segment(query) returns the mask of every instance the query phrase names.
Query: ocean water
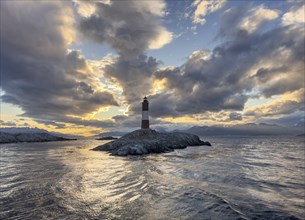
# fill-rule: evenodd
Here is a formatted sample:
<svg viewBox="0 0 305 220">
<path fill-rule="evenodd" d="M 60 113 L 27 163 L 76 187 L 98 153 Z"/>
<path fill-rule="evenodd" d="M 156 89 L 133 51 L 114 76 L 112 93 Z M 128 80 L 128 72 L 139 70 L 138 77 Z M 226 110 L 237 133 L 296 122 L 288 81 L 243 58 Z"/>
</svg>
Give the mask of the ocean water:
<svg viewBox="0 0 305 220">
<path fill-rule="evenodd" d="M 284 137 L 257 137 L 253 138 L 245 137 L 224 138 L 216 137 L 203 139 L 211 142 L 213 146 L 190 147 L 165 154 L 155 154 L 144 156 L 115 157 L 103 152 L 90 151 L 96 146 L 107 142 L 89 139 L 60 142 L 8 144 L 0 145 L 1 149 L 0 208 L 0 219 L 141 219 L 145 220 L 156 219 L 305 219 L 305 177 L 304 138 Z"/>
</svg>

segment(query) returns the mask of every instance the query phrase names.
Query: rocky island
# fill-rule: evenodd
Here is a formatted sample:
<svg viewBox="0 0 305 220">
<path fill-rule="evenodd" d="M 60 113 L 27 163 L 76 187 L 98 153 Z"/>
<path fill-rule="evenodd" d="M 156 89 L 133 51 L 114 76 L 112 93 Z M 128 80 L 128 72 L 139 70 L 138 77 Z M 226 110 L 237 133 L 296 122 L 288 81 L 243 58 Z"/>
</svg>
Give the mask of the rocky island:
<svg viewBox="0 0 305 220">
<path fill-rule="evenodd" d="M 98 140 L 113 140 L 118 139 L 118 138 L 110 136 L 104 136 L 106 137 L 102 137 L 95 139 Z"/>
<path fill-rule="evenodd" d="M 74 140 L 76 139 L 71 139 L 60 137 L 47 133 L 14 133 L 0 132 L 0 144 L 9 143 L 28 142 L 40 142 L 57 141 L 61 141 Z"/>
<path fill-rule="evenodd" d="M 174 132 L 163 133 L 150 129 L 139 129 L 127 134 L 122 137 L 118 139 L 99 146 L 92 150 L 99 151 L 106 151 L 113 155 L 119 156 L 136 155 L 140 155 L 152 153 L 162 153 L 172 151 L 175 149 L 182 149 L 188 146 L 198 146 L 205 145 L 210 146 L 212 145 L 208 142 L 201 141 L 199 137 L 196 135 L 186 133 Z"/>
</svg>

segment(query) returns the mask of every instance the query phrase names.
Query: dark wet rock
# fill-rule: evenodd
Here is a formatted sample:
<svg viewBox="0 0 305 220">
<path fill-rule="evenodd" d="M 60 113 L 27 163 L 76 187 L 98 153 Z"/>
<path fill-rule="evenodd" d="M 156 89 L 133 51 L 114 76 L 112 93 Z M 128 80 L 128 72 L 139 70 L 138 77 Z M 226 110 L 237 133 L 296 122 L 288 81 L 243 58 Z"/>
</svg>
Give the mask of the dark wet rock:
<svg viewBox="0 0 305 220">
<path fill-rule="evenodd" d="M 97 138 L 96 140 L 114 140 L 118 139 L 118 138 L 110 136 L 106 136 L 106 137 Z"/>
<path fill-rule="evenodd" d="M 305 133 L 301 134 L 295 136 L 297 137 L 305 137 Z"/>
<path fill-rule="evenodd" d="M 75 140 L 77 139 L 71 139 L 60 137 L 55 136 L 48 133 L 18 133 L 14 134 L 12 133 L 0 132 L 0 143 L 8 143 L 27 142 L 39 142 L 58 141 Z"/>
<path fill-rule="evenodd" d="M 177 132 L 167 133 L 160 133 L 154 130 L 150 129 L 140 129 L 127 134 L 122 137 L 118 139 L 92 149 L 98 151 L 105 151 L 109 152 L 113 155 L 121 156 L 134 155 L 140 155 L 152 153 L 162 153 L 172 151 L 175 149 L 182 149 L 188 146 L 198 146 L 205 145 L 210 146 L 212 145 L 208 142 L 201 141 L 197 135 L 190 134 L 186 133 Z"/>
</svg>

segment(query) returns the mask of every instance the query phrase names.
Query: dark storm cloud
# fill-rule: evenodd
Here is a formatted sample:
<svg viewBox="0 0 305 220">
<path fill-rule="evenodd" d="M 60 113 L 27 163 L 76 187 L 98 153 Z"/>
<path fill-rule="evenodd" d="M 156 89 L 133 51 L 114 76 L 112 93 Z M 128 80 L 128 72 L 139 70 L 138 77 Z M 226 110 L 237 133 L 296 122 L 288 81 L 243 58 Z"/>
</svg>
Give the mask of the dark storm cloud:
<svg viewBox="0 0 305 220">
<path fill-rule="evenodd" d="M 119 115 L 115 116 L 111 119 L 114 119 L 117 125 L 119 125 L 120 128 L 127 128 L 125 127 L 131 128 L 140 127 L 141 125 L 141 119 L 140 115 L 132 117 L 123 115 Z"/>
<path fill-rule="evenodd" d="M 156 1 L 148 3 L 146 2 L 134 0 L 127 1 L 111 1 L 110 3 L 94 2 L 91 3 L 95 9 L 93 14 L 88 17 L 83 17 L 80 22 L 80 30 L 85 36 L 90 38 L 99 43 L 106 43 L 112 46 L 119 54 L 125 60 L 136 58 L 143 53 L 143 51 L 149 48 L 160 47 L 162 44 L 167 43 L 171 40 L 171 34 L 168 32 L 160 25 L 161 21 L 161 16 L 163 12 L 164 5 L 163 1 Z M 89 4 L 79 1 L 79 8 L 84 4 Z M 160 40 L 159 45 L 156 41 Z"/>
<path fill-rule="evenodd" d="M 46 1 L 29 4 L 18 1 L 1 1 L 1 89 L 6 93 L 1 97 L 2 101 L 21 107 L 25 116 L 31 117 L 37 122 L 61 128 L 65 123 L 106 128 L 112 128 L 116 126 L 129 127 L 139 127 L 140 121 L 141 101 L 144 95 L 149 95 L 151 115 L 155 118 L 162 117 L 174 117 L 212 112 L 225 112 L 225 120 L 242 120 L 242 115 L 236 112 L 242 111 L 248 99 L 252 97 L 271 97 L 301 90 L 304 86 L 304 24 L 290 22 L 293 14 L 285 17 L 285 22 L 275 27 L 276 23 L 266 29 L 262 29 L 266 23 L 277 18 L 280 14 L 263 6 L 259 6 L 254 9 L 249 5 L 227 10 L 223 15 L 218 36 L 222 43 L 212 51 L 199 50 L 191 54 L 182 66 L 158 69 L 158 61 L 154 58 L 145 55 L 145 50 L 151 48 L 159 48 L 171 40 L 171 34 L 162 25 L 162 16 L 164 5 L 162 1 L 123 1 L 113 1 L 109 4 L 95 1 L 76 1 L 79 7 L 86 3 L 86 7 L 81 10 L 78 27 L 83 36 L 96 42 L 111 45 L 119 55 L 113 58 L 113 62 L 103 66 L 103 73 L 106 78 L 122 87 L 123 103 L 129 105 L 129 116 L 116 116 L 109 120 L 83 120 L 77 116 L 85 116 L 104 106 L 118 105 L 111 93 L 101 89 L 98 78 L 84 57 L 77 50 L 67 50 L 74 38 L 74 15 L 69 1 Z M 260 109 L 256 109 L 252 116 L 258 117 L 290 114 L 296 111 L 302 111 L 303 99 L 290 100 Z M 154 94 L 153 81 L 164 81 L 165 89 Z M 151 122 L 162 124 L 158 119 Z M 250 109 L 246 114 L 251 115 Z"/>
<path fill-rule="evenodd" d="M 289 68 L 285 66 L 280 66 L 282 67 L 270 68 L 262 68 L 258 69 L 254 77 L 256 77 L 259 82 L 262 82 L 271 80 L 274 76 L 275 74 L 279 74 L 280 73 L 289 71 Z"/>
<path fill-rule="evenodd" d="M 104 71 L 104 75 L 109 78 L 114 78 L 117 83 L 123 88 L 123 95 L 128 104 L 134 105 L 139 104 L 143 97 L 149 93 L 152 87 L 152 75 L 157 69 L 158 62 L 154 58 L 145 56 L 146 55 L 140 55 L 137 59 L 129 60 L 125 60 L 120 57 L 116 60 L 114 64 L 106 65 Z"/>
<path fill-rule="evenodd" d="M 171 116 L 177 116 L 180 114 L 171 106 L 174 106 L 176 101 L 170 94 L 162 93 L 160 94 L 153 95 L 148 97 L 150 104 L 150 112 L 151 116 L 156 117 L 160 117 L 160 116 L 164 117 Z"/>
<path fill-rule="evenodd" d="M 242 115 L 239 113 L 233 112 L 229 114 L 229 117 L 230 121 L 242 120 Z"/>
<path fill-rule="evenodd" d="M 123 128 L 136 128 L 141 126 L 141 117 L 140 115 L 130 116 L 122 115 L 118 115 L 111 118 L 114 119 L 116 127 Z M 150 121 L 150 126 L 160 125 L 161 126 L 166 123 L 163 122 L 163 121 L 155 119 L 151 120 Z"/>
<path fill-rule="evenodd" d="M 217 47 L 210 53 L 204 50 L 195 52 L 190 56 L 185 64 L 178 68 L 167 68 L 157 71 L 153 76 L 160 80 L 165 79 L 168 91 L 166 97 L 169 101 L 169 105 L 158 105 L 158 115 L 154 116 L 182 115 L 202 113 L 207 111 L 216 112 L 224 110 L 230 111 L 243 110 L 246 102 L 255 92 L 255 96 L 261 96 L 270 97 L 276 95 L 281 95 L 288 92 L 298 91 L 304 87 L 304 28 L 299 25 L 290 25 L 282 26 L 263 32 L 259 30 L 265 21 L 271 19 L 267 16 L 266 20 L 255 21 L 255 25 L 250 25 L 251 31 L 241 28 L 244 26 L 232 25 L 228 22 L 242 20 L 242 16 L 247 16 L 246 11 L 239 14 L 240 10 L 236 9 L 232 9 L 222 22 L 221 26 L 229 28 L 236 34 L 227 33 L 221 29 L 223 35 L 228 40 Z M 163 93 L 162 95 L 158 95 L 160 100 L 154 100 L 155 103 L 165 102 Z"/>
<path fill-rule="evenodd" d="M 303 111 L 305 110 L 304 105 L 304 99 L 299 99 L 301 100 L 290 100 L 278 101 L 271 103 L 270 104 L 256 107 L 254 107 L 246 111 L 245 114 L 247 116 L 256 116 L 257 118 L 262 117 L 270 116 L 287 115 L 291 114 L 298 111 Z M 301 95 L 304 95 L 304 91 L 303 94 Z"/>
<path fill-rule="evenodd" d="M 108 128 L 112 128 L 116 126 L 115 121 L 107 119 L 108 120 L 100 120 L 94 119 L 86 120 L 79 118 L 67 116 L 58 116 L 54 117 L 50 116 L 50 120 L 43 120 L 35 119 L 36 122 L 42 124 L 49 126 L 53 126 L 57 128 L 67 128 L 73 124 L 73 126 L 80 127 L 91 126 L 89 127 Z M 61 123 L 56 122 L 58 121 L 63 122 Z M 57 120 L 57 121 L 54 121 L 53 118 Z"/>
<path fill-rule="evenodd" d="M 172 101 L 167 105 L 158 106 L 161 108 L 172 108 L 173 110 L 166 109 L 166 112 L 175 112 L 181 115 L 189 114 L 202 113 L 206 111 L 237 110 L 242 110 L 245 102 L 247 101 L 247 97 L 239 93 L 246 88 L 249 83 L 246 79 L 242 79 L 243 75 L 242 74 L 245 70 L 245 66 L 231 66 L 226 66 L 225 62 L 229 64 L 234 61 L 232 54 L 212 56 L 211 58 L 199 57 L 195 53 L 195 56 L 190 56 L 186 64 L 179 69 L 169 70 L 160 70 L 154 76 L 159 79 L 166 79 L 167 83 L 167 88 L 173 92 L 166 98 Z M 160 108 L 158 112 L 163 112 Z"/>
<path fill-rule="evenodd" d="M 219 32 L 217 37 L 232 38 L 242 38 L 247 34 L 255 32 L 259 30 L 267 24 L 267 21 L 271 21 L 279 17 L 279 12 L 276 10 L 270 9 L 262 4 L 258 6 L 254 6 L 254 4 L 250 2 L 246 3 L 237 7 L 233 7 L 229 9 L 224 12 L 221 19 L 222 19 Z"/>
<path fill-rule="evenodd" d="M 65 117 L 61 120 L 67 123 L 70 123 L 83 126 L 88 126 L 104 128 L 110 128 L 115 126 L 115 125 L 114 121 L 110 120 L 98 120 L 94 119 L 88 120 L 83 120 L 79 118 L 69 117 Z"/>
<path fill-rule="evenodd" d="M 112 94 L 106 91 L 102 91 L 98 88 L 95 77 L 87 62 L 81 55 L 79 51 L 68 51 L 67 49 L 74 37 L 73 18 L 73 12 L 71 6 L 71 2 L 62 2 L 58 1 L 48 2 L 38 2 L 34 4 L 30 4 L 19 1 L 6 1 L 1 3 L 1 88 L 5 93 L 1 98 L 3 102 L 10 103 L 22 108 L 24 115 L 41 121 L 46 120 L 51 120 L 63 122 L 71 121 L 67 115 L 83 116 L 96 110 L 103 106 L 118 105 Z M 74 123 L 84 123 L 80 120 Z"/>
<path fill-rule="evenodd" d="M 218 37 L 224 37 L 233 36 L 238 37 L 247 34 L 247 31 L 239 28 L 239 23 L 240 25 L 241 20 L 247 16 L 247 14 L 251 8 L 251 6 L 248 2 L 248 4 L 241 5 L 240 7 L 234 7 L 227 10 L 223 13 L 221 22 L 222 21 L 219 32 L 217 36 Z M 226 24 L 230 24 L 231 25 L 226 25 Z"/>
<path fill-rule="evenodd" d="M 38 123 L 43 124 L 49 126 L 53 126 L 60 129 L 64 128 L 67 126 L 63 123 L 58 123 L 54 121 L 46 120 L 33 119 Z"/>
<path fill-rule="evenodd" d="M 158 63 L 155 58 L 145 56 L 144 51 L 149 48 L 158 48 L 169 42 L 172 38 L 171 33 L 161 26 L 161 22 L 162 15 L 165 5 L 163 1 L 157 1 L 149 2 L 133 0 L 129 1 L 111 1 L 110 4 L 98 2 L 93 2 L 89 3 L 96 10 L 89 16 L 84 16 L 80 22 L 80 30 L 84 36 L 99 43 L 105 43 L 110 45 L 117 51 L 119 55 L 112 64 L 106 65 L 103 70 L 105 76 L 112 79 L 122 87 L 124 100 L 129 106 L 130 113 L 140 112 L 138 106 L 143 97 L 151 92 L 152 86 L 152 75 L 157 69 Z M 80 8 L 84 4 L 89 4 L 80 1 L 78 3 Z"/>
</svg>

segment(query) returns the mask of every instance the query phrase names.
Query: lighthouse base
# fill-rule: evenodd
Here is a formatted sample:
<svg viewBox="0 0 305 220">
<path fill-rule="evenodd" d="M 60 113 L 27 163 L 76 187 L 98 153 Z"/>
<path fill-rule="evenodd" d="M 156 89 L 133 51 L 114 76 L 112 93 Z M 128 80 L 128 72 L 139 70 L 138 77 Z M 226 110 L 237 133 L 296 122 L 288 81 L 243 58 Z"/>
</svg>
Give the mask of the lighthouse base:
<svg viewBox="0 0 305 220">
<path fill-rule="evenodd" d="M 149 120 L 142 120 L 141 127 L 141 129 L 149 129 Z"/>
<path fill-rule="evenodd" d="M 169 133 L 164 133 L 158 132 L 154 130 L 148 129 L 140 129 L 125 135 L 118 139 L 92 149 L 98 151 L 105 151 L 109 152 L 113 155 L 121 156 L 134 155 L 140 155 L 152 153 L 160 153 L 172 151 L 175 149 L 182 149 L 188 146 L 198 146 L 205 145 L 210 146 L 212 145 L 208 142 L 201 141 L 199 137 L 195 135 L 191 134 L 175 132 Z"/>
</svg>

